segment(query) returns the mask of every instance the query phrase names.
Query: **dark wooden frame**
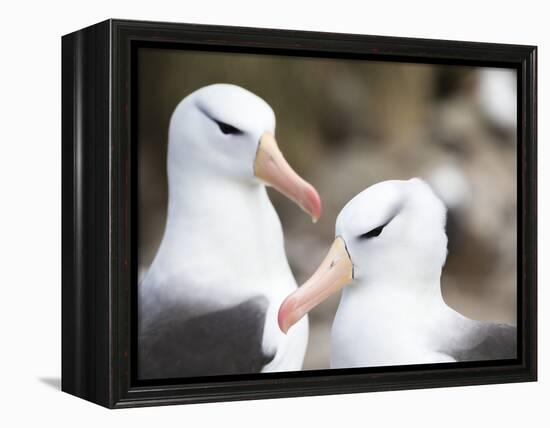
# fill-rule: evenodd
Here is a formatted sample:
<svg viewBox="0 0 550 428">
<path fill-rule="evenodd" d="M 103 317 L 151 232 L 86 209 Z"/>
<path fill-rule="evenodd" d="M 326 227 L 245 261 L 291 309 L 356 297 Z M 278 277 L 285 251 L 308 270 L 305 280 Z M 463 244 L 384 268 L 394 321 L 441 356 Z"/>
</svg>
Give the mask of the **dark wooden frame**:
<svg viewBox="0 0 550 428">
<path fill-rule="evenodd" d="M 114 20 L 109 20 L 62 37 L 62 386 L 62 390 L 107 407 L 116 408 L 137 406 L 251 399 L 497 383 L 535 381 L 537 374 L 537 312 L 536 289 L 537 274 L 536 71 L 536 46 L 526 46 L 276 30 Z M 173 48 L 414 62 L 476 65 L 516 68 L 518 74 L 518 360 L 393 367 L 380 369 L 350 369 L 217 377 L 176 381 L 157 385 L 136 382 L 133 370 L 132 311 L 136 278 L 133 211 L 135 214 L 135 149 L 132 145 L 133 122 L 132 99 L 136 94 L 131 77 L 133 50 L 137 44 L 161 45 Z"/>
</svg>

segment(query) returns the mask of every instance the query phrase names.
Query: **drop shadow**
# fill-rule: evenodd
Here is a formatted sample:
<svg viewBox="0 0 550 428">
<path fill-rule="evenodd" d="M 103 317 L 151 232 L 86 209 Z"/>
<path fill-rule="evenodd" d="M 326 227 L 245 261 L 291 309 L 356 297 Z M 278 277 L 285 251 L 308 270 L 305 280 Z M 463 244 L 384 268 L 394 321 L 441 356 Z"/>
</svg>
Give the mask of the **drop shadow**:
<svg viewBox="0 0 550 428">
<path fill-rule="evenodd" d="M 39 381 L 47 386 L 56 390 L 61 390 L 61 381 L 60 377 L 42 377 L 38 378 Z"/>
</svg>

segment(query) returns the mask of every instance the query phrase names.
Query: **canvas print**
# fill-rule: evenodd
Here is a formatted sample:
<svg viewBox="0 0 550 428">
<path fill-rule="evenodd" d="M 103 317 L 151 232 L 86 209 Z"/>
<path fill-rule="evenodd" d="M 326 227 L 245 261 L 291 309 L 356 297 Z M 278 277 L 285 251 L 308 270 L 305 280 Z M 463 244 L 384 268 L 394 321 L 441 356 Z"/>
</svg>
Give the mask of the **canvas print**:
<svg viewBox="0 0 550 428">
<path fill-rule="evenodd" d="M 137 375 L 140 381 L 240 374 L 508 360 L 517 358 L 517 71 L 504 68 L 386 62 L 199 51 L 142 47 L 137 51 L 136 80 L 138 233 L 137 318 Z"/>
</svg>

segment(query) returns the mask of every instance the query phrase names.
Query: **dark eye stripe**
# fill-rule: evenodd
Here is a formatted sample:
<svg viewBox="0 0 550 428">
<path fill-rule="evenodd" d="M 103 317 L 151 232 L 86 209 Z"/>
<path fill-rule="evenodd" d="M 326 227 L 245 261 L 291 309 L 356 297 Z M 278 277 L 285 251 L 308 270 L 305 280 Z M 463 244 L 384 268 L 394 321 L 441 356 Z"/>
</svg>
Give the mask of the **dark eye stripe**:
<svg viewBox="0 0 550 428">
<path fill-rule="evenodd" d="M 219 127 L 222 133 L 227 135 L 228 134 L 236 135 L 243 134 L 243 131 L 228 124 L 215 120 L 215 121 Z"/>
<path fill-rule="evenodd" d="M 360 237 L 358 238 L 365 239 L 371 238 L 379 236 L 387 224 L 388 223 L 385 224 L 375 228 L 370 231 L 363 234 L 359 236 Z"/>
<path fill-rule="evenodd" d="M 381 234 L 385 227 L 393 221 L 397 216 L 401 210 L 402 208 L 402 204 L 397 204 L 399 205 L 395 206 L 392 214 L 390 218 L 384 224 L 373 229 L 363 234 L 359 235 L 358 239 L 368 239 L 372 238 L 377 237 Z"/>
<path fill-rule="evenodd" d="M 244 133 L 243 131 L 233 126 L 215 119 L 203 106 L 199 105 L 197 105 L 197 107 L 204 115 L 217 124 L 221 132 L 226 135 L 239 135 Z"/>
</svg>

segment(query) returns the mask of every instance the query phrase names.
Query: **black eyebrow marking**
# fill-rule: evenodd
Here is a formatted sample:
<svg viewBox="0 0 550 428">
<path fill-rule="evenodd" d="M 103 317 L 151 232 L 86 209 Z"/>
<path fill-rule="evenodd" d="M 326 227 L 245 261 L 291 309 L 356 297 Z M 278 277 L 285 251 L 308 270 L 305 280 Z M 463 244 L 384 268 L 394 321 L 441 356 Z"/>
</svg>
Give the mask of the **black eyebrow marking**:
<svg viewBox="0 0 550 428">
<path fill-rule="evenodd" d="M 223 134 L 243 134 L 243 131 L 233 126 L 223 122 L 213 119 L 217 124 Z"/>
<path fill-rule="evenodd" d="M 361 239 L 368 239 L 376 237 L 380 235 L 385 227 L 395 219 L 400 212 L 402 208 L 403 204 L 401 202 L 394 210 L 392 214 L 388 220 L 386 222 L 379 226 L 374 228 L 367 232 L 362 234 L 357 238 Z"/>
<path fill-rule="evenodd" d="M 377 227 L 359 236 L 360 239 L 366 239 L 376 237 L 380 235 L 389 222 Z"/>
<path fill-rule="evenodd" d="M 231 125 L 221 121 L 217 119 L 210 114 L 205 108 L 200 105 L 197 105 L 198 109 L 206 116 L 210 119 L 217 124 L 220 129 L 221 132 L 226 135 L 230 134 L 231 135 L 239 135 L 244 133 L 243 131 Z"/>
</svg>

